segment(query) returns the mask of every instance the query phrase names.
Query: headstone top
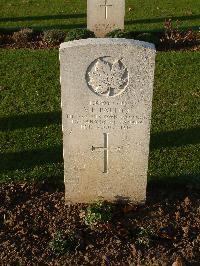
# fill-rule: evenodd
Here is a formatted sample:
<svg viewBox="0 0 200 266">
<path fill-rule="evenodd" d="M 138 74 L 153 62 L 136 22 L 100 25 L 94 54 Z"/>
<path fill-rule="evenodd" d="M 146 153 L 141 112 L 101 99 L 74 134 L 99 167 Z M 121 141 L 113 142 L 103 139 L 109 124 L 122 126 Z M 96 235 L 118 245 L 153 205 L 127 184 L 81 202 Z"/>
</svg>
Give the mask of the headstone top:
<svg viewBox="0 0 200 266">
<path fill-rule="evenodd" d="M 154 44 L 153 43 L 149 43 L 137 40 L 121 38 L 87 38 L 89 39 L 84 39 L 66 42 L 62 43 L 60 46 L 60 50 L 71 47 L 79 46 L 92 45 L 114 45 L 132 45 L 148 49 L 152 49 L 154 50 L 156 49 Z"/>
</svg>

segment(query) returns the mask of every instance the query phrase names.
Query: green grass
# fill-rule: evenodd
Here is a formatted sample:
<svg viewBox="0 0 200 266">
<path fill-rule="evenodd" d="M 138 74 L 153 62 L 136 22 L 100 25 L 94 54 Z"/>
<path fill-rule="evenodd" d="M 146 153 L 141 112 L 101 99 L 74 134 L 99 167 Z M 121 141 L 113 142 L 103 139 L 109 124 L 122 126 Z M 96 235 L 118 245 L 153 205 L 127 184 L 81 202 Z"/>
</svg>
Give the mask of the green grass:
<svg viewBox="0 0 200 266">
<path fill-rule="evenodd" d="M 0 175 L 2 180 L 14 179 L 17 180 L 26 179 L 28 180 L 49 178 L 52 177 L 56 178 L 63 175 L 62 152 L 62 138 L 60 120 L 60 96 L 58 51 L 27 51 L 23 50 L 13 51 L 6 51 L 2 50 L 0 54 L 2 64 L 1 69 L 0 113 L 1 120 L 0 125 L 2 131 L 0 134 L 0 169 L 4 171 Z"/>
<path fill-rule="evenodd" d="M 19 180 L 42 180 L 47 178 L 52 181 L 63 180 L 62 140 L 61 125 L 59 70 L 58 51 L 54 50 L 0 50 L 1 67 L 0 72 L 0 85 L 0 181 Z M 198 179 L 200 175 L 200 80 L 200 52 L 168 52 L 168 53 L 157 53 L 155 80 L 151 142 L 151 148 L 149 166 L 149 180 L 171 180 L 194 181 Z"/>
<path fill-rule="evenodd" d="M 200 181 L 200 52 L 171 52 L 169 53 L 158 53 L 156 62 L 155 85 L 153 107 L 152 132 L 151 139 L 151 148 L 149 168 L 149 175 L 151 180 L 166 179 L 174 181 Z"/>
<path fill-rule="evenodd" d="M 40 30 L 56 28 L 68 30 L 72 28 L 82 27 L 86 27 L 86 0 L 42 0 L 1 0 L 0 5 L 0 27 L 5 29 L 19 27 L 29 27 Z M 181 21 L 181 27 L 200 27 L 200 16 L 199 12 L 200 8 L 200 1 L 194 0 L 181 0 L 177 1 L 171 0 L 166 1 L 160 0 L 145 0 L 147 1 L 139 0 L 140 1 L 132 0 L 126 0 L 126 29 L 141 31 L 156 30 L 162 29 L 165 18 L 171 18 Z M 131 12 L 129 12 L 129 8 L 133 8 Z"/>
</svg>

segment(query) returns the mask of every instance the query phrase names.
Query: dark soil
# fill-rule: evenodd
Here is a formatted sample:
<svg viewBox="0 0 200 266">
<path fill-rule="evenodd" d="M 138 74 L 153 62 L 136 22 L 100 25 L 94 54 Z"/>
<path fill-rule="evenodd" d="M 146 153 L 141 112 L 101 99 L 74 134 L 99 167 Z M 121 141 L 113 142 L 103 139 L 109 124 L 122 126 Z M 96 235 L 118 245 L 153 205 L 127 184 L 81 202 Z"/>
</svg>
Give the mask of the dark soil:
<svg viewBox="0 0 200 266">
<path fill-rule="evenodd" d="M 55 44 L 51 44 L 45 43 L 42 39 L 42 35 L 40 34 L 34 36 L 31 41 L 28 41 L 16 42 L 12 39 L 12 35 L 7 34 L 4 34 L 0 35 L 0 48 L 9 49 L 24 49 L 22 48 L 31 49 L 46 49 L 57 48 L 59 47 L 59 43 Z"/>
<path fill-rule="evenodd" d="M 60 43 L 56 42 L 58 43 L 51 44 L 44 42 L 44 41 L 41 34 L 35 34 L 31 41 L 16 42 L 12 39 L 12 35 L 10 34 L 0 34 L 0 48 L 9 49 L 46 49 L 59 48 Z M 200 51 L 200 44 L 198 41 L 194 41 L 190 43 L 185 43 L 185 42 L 178 44 L 170 44 L 167 42 L 161 42 L 157 45 L 156 46 L 157 51 Z"/>
<path fill-rule="evenodd" d="M 64 187 L 55 188 L 55 186 L 45 183 L 36 184 L 20 183 L 0 184 L 0 265 L 123 265 L 172 265 L 176 260 L 176 266 L 185 265 L 200 265 L 200 188 L 184 187 L 163 188 L 156 185 L 148 188 L 147 204 L 139 207 L 126 205 L 115 205 L 112 220 L 108 223 L 94 225 L 93 227 L 86 225 L 84 219 L 84 213 L 87 205 L 65 206 L 64 199 Z M 52 241 L 59 233 L 62 237 L 56 249 L 55 242 L 52 247 Z M 68 244 L 62 250 L 62 241 Z"/>
</svg>

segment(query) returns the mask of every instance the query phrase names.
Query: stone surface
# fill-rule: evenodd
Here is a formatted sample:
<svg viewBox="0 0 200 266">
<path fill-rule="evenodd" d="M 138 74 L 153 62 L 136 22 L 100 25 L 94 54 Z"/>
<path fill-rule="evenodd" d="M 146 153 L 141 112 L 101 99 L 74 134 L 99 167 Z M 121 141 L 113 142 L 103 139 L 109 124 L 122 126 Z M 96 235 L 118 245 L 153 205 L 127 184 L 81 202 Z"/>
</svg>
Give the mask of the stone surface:
<svg viewBox="0 0 200 266">
<path fill-rule="evenodd" d="M 61 77 L 62 105 L 62 118 L 63 130 L 66 203 L 89 202 L 99 199 L 103 199 L 111 201 L 120 200 L 125 200 L 135 203 L 144 203 L 146 196 L 146 191 L 150 132 L 155 56 L 155 45 L 138 41 L 121 39 L 86 39 L 61 44 L 60 51 Z"/>
<path fill-rule="evenodd" d="M 88 0 L 87 3 L 87 27 L 96 34 L 97 37 L 104 37 L 107 33 L 112 31 L 115 29 L 124 29 L 125 4 L 125 0 Z"/>
</svg>

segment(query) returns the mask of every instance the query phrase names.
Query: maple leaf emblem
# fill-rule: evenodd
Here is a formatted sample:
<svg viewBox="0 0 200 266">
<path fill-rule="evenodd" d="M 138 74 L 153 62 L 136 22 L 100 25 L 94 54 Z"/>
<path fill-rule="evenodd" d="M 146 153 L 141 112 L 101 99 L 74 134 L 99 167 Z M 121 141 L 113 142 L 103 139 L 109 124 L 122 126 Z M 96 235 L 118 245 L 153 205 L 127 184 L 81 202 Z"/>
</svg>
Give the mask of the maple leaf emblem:
<svg viewBox="0 0 200 266">
<path fill-rule="evenodd" d="M 103 96 L 114 96 L 119 94 L 123 92 L 128 83 L 128 72 L 126 68 L 121 61 L 122 60 L 115 60 L 114 63 L 106 62 L 108 61 L 103 60 L 103 58 L 99 58 L 95 63 L 94 65 L 88 74 L 89 79 L 88 83 L 95 93 L 96 93 Z"/>
</svg>

